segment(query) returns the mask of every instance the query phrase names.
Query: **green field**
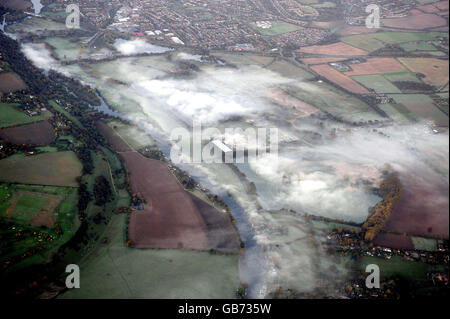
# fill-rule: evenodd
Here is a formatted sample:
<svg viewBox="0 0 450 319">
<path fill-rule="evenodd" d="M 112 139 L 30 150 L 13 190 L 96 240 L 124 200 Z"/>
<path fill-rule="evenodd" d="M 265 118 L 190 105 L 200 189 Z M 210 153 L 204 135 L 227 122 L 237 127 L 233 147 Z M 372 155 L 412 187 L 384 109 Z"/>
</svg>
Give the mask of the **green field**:
<svg viewBox="0 0 450 319">
<path fill-rule="evenodd" d="M 40 115 L 40 116 L 31 117 L 19 109 L 18 110 L 17 105 L 2 103 L 0 103 L 0 128 L 25 124 L 36 122 L 40 121 L 45 120 L 45 117 Z"/>
<path fill-rule="evenodd" d="M 34 218 L 49 201 L 49 198 L 28 194 L 24 194 L 19 197 L 17 204 L 12 213 L 12 217 L 15 221 L 27 224 Z"/>
<path fill-rule="evenodd" d="M 378 104 L 377 106 L 382 110 L 393 120 L 397 123 L 402 124 L 407 124 L 413 122 L 417 120 L 412 113 L 408 111 L 405 107 L 400 104 Z"/>
<path fill-rule="evenodd" d="M 40 185 L 63 186 L 77 187 L 78 185 L 76 178 L 81 175 L 82 169 L 82 165 L 74 152 L 58 152 L 56 153 L 46 153 L 28 157 L 22 154 L 16 154 L 0 161 L 0 181 L 14 183 Z"/>
<path fill-rule="evenodd" d="M 145 250 L 126 248 L 124 233 L 126 215 L 114 215 L 108 230 L 104 235 L 108 243 L 101 245 L 92 253 L 80 263 L 81 273 L 81 288 L 70 290 L 59 297 L 64 299 L 95 298 L 152 298 L 156 299 L 165 298 L 183 299 L 188 298 L 235 298 L 235 293 L 240 284 L 239 273 L 239 256 L 235 255 L 228 256 L 214 255 L 207 252 L 182 251 L 178 250 Z"/>
<path fill-rule="evenodd" d="M 262 28 L 258 27 L 254 24 L 251 24 L 252 28 L 253 28 L 258 31 L 263 35 L 268 36 L 273 36 L 295 31 L 301 28 L 298 27 L 298 26 L 291 24 L 283 22 L 277 21 L 271 21 L 272 25 L 270 28 Z"/>
<path fill-rule="evenodd" d="M 421 94 L 393 94 L 388 96 L 393 98 L 397 103 L 401 104 L 412 113 L 413 113 L 416 118 L 424 120 L 432 120 L 436 125 L 440 126 L 444 126 L 448 127 L 449 123 L 449 119 L 447 115 L 441 111 L 434 105 L 434 101 L 427 95 Z"/>
<path fill-rule="evenodd" d="M 381 75 L 377 74 L 371 74 L 373 75 L 368 75 L 352 76 L 351 78 L 355 80 L 367 88 L 375 90 L 375 92 L 380 93 L 402 93 L 398 88 Z"/>
<path fill-rule="evenodd" d="M 432 265 L 419 262 L 412 261 L 408 261 L 398 256 L 394 256 L 388 260 L 383 258 L 375 257 L 365 256 L 360 259 L 359 266 L 361 270 L 365 270 L 366 266 L 370 264 L 375 264 L 379 266 L 380 270 L 380 274 L 381 278 L 385 278 L 389 276 L 398 275 L 403 277 L 412 282 L 418 282 L 427 280 L 427 273 L 434 271 L 443 271 L 444 266 L 438 265 Z"/>
<path fill-rule="evenodd" d="M 321 3 L 314 4 L 311 6 L 317 9 L 326 8 L 335 8 L 336 6 L 337 5 L 333 2 L 330 2 L 326 1 L 322 3 Z"/>
<path fill-rule="evenodd" d="M 400 44 L 399 46 L 404 49 L 404 50 L 409 52 L 416 51 L 432 51 L 437 50 L 435 46 L 432 44 L 427 43 L 429 42 L 423 41 L 418 41 L 420 42 L 414 41 L 416 42 L 409 42 Z"/>
<path fill-rule="evenodd" d="M 0 235 L 2 239 L 0 242 L 0 265 L 9 261 L 10 264 L 6 271 L 16 270 L 31 265 L 45 263 L 49 261 L 54 252 L 71 238 L 79 227 L 79 221 L 77 217 L 77 189 L 62 187 L 54 187 L 27 185 L 16 185 L 0 184 Z M 45 204 L 48 199 L 44 196 L 48 194 L 60 196 L 62 200 L 52 213 L 56 222 L 54 228 L 46 228 L 33 226 L 29 226 L 28 223 Z M 11 218 L 6 218 L 6 211 L 11 204 L 13 197 L 12 195 L 18 191 L 39 193 L 43 196 L 35 196 L 27 194 L 22 194 L 18 201 Z M 22 235 L 17 236 L 18 232 Z"/>
<path fill-rule="evenodd" d="M 363 49 L 369 51 L 374 51 L 383 47 L 387 44 L 399 44 L 408 42 L 427 41 L 433 41 L 441 37 L 445 37 L 448 38 L 448 34 L 443 32 L 429 32 L 425 33 L 421 32 L 376 32 L 378 33 L 345 36 L 341 38 L 341 41 L 354 46 L 358 48 Z"/>
<path fill-rule="evenodd" d="M 417 78 L 415 74 L 408 70 L 407 70 L 402 71 L 389 73 L 384 73 L 383 76 L 385 78 L 389 81 L 392 82 L 412 82 L 421 83 L 421 81 Z"/>
<path fill-rule="evenodd" d="M 437 241 L 436 239 L 417 237 L 411 237 L 412 240 L 414 245 L 414 248 L 418 250 L 431 251 L 436 251 L 437 249 Z"/>
</svg>

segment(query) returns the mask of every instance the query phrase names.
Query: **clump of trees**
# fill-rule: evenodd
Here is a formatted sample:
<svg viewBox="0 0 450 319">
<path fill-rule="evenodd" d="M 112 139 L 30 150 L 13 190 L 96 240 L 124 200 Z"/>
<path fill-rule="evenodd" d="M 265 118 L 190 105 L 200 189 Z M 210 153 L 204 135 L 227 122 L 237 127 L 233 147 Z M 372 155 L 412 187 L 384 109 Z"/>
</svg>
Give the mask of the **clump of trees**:
<svg viewBox="0 0 450 319">
<path fill-rule="evenodd" d="M 110 184 L 107 179 L 103 176 L 98 176 L 95 181 L 94 188 L 95 205 L 101 206 L 104 205 L 110 201 L 111 201 L 112 193 L 111 189 Z"/>
<path fill-rule="evenodd" d="M 364 240 L 368 241 L 372 241 L 375 237 L 385 226 L 392 212 L 395 205 L 399 200 L 402 194 L 402 186 L 399 178 L 397 173 L 391 172 L 392 173 L 387 173 L 385 178 L 381 183 L 380 187 L 377 193 L 384 199 L 373 208 L 374 212 L 363 225 L 362 228 L 365 232 Z"/>
<path fill-rule="evenodd" d="M 131 201 L 133 206 L 137 206 L 144 205 L 146 202 L 145 198 L 143 197 L 141 193 L 138 192 L 138 193 L 132 195 L 132 201 Z"/>
</svg>

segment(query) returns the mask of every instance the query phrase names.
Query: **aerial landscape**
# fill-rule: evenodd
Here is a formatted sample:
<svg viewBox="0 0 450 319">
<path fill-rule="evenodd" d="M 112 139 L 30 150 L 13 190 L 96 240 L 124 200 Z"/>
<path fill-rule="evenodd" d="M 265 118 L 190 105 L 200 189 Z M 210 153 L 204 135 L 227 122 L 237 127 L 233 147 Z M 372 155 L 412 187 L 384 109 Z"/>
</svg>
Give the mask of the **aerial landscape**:
<svg viewBox="0 0 450 319">
<path fill-rule="evenodd" d="M 449 0 L 425 0 L 59 0 L 0 0 L 0 295 L 7 298 L 54 299 L 398 299 L 449 296 Z M 79 270 L 78 284 L 68 285 L 69 265 Z"/>
</svg>

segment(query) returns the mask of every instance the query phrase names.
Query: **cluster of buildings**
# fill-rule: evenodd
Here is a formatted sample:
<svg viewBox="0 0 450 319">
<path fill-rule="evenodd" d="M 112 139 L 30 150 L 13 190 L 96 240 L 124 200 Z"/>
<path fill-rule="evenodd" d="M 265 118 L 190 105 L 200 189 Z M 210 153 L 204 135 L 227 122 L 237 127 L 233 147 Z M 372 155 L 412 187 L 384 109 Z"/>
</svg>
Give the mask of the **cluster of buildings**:
<svg viewBox="0 0 450 319">
<path fill-rule="evenodd" d="M 278 47 L 296 49 L 303 46 L 313 45 L 320 42 L 329 36 L 329 32 L 325 30 L 315 28 L 303 27 L 298 30 L 291 32 L 278 35 L 271 38 L 274 46 Z"/>
<path fill-rule="evenodd" d="M 39 102 L 35 96 L 18 92 L 14 93 L 13 92 L 3 95 L 0 95 L 0 102 L 15 104 L 19 104 L 21 108 L 28 116 L 32 117 L 40 115 L 43 112 L 47 111 L 46 107 Z"/>
<path fill-rule="evenodd" d="M 284 20 L 290 22 L 294 22 L 299 19 L 310 18 L 314 18 L 319 16 L 319 12 L 314 8 L 310 6 L 302 4 L 298 1 L 294 0 L 269 0 L 267 6 L 271 6 Z"/>
<path fill-rule="evenodd" d="M 390 259 L 394 256 L 398 256 L 408 261 L 415 261 L 430 264 L 438 264 L 449 265 L 449 260 L 448 241 L 440 243 L 435 251 L 412 250 L 403 248 L 401 249 L 377 246 L 361 245 L 363 238 L 360 232 L 356 232 L 333 230 L 327 237 L 327 247 L 342 252 L 351 253 L 356 256 L 364 256 L 377 257 L 386 259 Z"/>
<path fill-rule="evenodd" d="M 324 39 L 327 34 L 324 30 L 305 27 L 306 21 L 317 17 L 320 13 L 311 6 L 306 6 L 294 0 L 271 1 L 229 0 L 216 1 L 210 0 L 113 0 L 109 1 L 79 0 L 78 4 L 80 8 L 82 22 L 86 21 L 100 29 L 107 29 L 138 37 L 144 37 L 167 44 L 195 46 L 207 49 L 223 49 L 243 51 L 262 51 L 276 47 L 297 47 L 314 44 Z M 302 28 L 299 30 L 285 33 L 274 36 L 264 36 L 250 25 L 258 21 L 264 21 L 265 28 L 271 28 L 274 21 L 283 21 Z M 68 0 L 57 0 L 52 6 L 45 9 L 56 13 L 64 10 L 72 2 Z"/>
</svg>

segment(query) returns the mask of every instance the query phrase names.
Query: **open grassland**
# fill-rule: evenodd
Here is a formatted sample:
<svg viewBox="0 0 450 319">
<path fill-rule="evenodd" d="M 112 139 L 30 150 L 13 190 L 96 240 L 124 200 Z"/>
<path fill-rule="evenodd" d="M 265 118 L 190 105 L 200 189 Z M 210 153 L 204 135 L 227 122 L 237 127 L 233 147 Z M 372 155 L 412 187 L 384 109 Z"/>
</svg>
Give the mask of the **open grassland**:
<svg viewBox="0 0 450 319">
<path fill-rule="evenodd" d="M 429 96 L 422 94 L 396 94 L 391 96 L 396 102 L 401 104 L 404 106 L 419 119 L 432 120 L 436 125 L 448 127 L 449 123 L 448 115 L 444 113 L 435 106 L 433 100 Z"/>
<path fill-rule="evenodd" d="M 311 94 L 311 91 L 306 88 L 304 90 L 301 85 L 291 90 L 286 88 L 286 93 L 316 108 L 349 122 L 363 122 L 371 120 L 383 121 L 383 118 L 368 105 L 360 100 L 336 87 L 327 83 L 321 83 L 316 88 L 315 94 Z M 350 80 L 362 87 L 356 82 L 348 78 Z"/>
<path fill-rule="evenodd" d="M 413 42 L 409 42 L 400 44 L 399 46 L 406 51 L 410 52 L 419 51 L 434 51 L 438 49 L 431 43 L 426 42 L 428 41 L 415 41 Z"/>
<path fill-rule="evenodd" d="M 10 72 L 11 73 L 1 73 L 0 76 L 0 93 L 8 93 L 26 89 L 26 86 L 22 79 L 21 79 L 16 75 L 15 74 Z"/>
<path fill-rule="evenodd" d="M 372 74 L 374 75 L 366 75 L 352 76 L 352 78 L 364 86 L 369 89 L 373 89 L 375 92 L 380 93 L 402 93 L 398 88 L 386 79 L 381 75 L 377 74 Z"/>
<path fill-rule="evenodd" d="M 18 108 L 17 105 L 4 103 L 0 103 L 0 128 L 25 124 L 46 120 L 43 116 L 39 116 L 31 117 L 29 116 Z"/>
<path fill-rule="evenodd" d="M 444 271 L 444 266 L 438 265 L 432 265 L 424 263 L 413 261 L 408 261 L 398 256 L 394 256 L 388 260 L 383 258 L 377 257 L 364 256 L 360 258 L 359 263 L 360 268 L 365 271 L 366 266 L 370 264 L 375 264 L 379 266 L 381 270 L 381 280 L 389 276 L 399 275 L 410 281 L 412 283 L 418 283 L 428 281 L 427 273 L 435 271 Z M 433 284 L 430 282 L 431 286 Z"/>
<path fill-rule="evenodd" d="M 235 298 L 235 293 L 240 284 L 239 275 L 239 255 L 215 255 L 208 252 L 201 252 L 174 250 L 133 249 L 126 247 L 124 229 L 126 225 L 127 215 L 115 215 L 104 235 L 107 243 L 99 245 L 97 249 L 80 263 L 80 267 L 83 274 L 81 288 L 67 291 L 60 297 L 64 299 L 91 298 L 153 298 L 157 299 L 166 298 L 182 299 L 189 298 Z"/>
<path fill-rule="evenodd" d="M 439 88 L 448 83 L 449 79 L 449 61 L 433 58 L 399 58 L 400 62 L 413 72 L 420 73 L 425 76 L 423 80 L 426 83 L 435 86 Z"/>
<path fill-rule="evenodd" d="M 251 24 L 252 28 L 253 28 L 258 31 L 263 35 L 267 36 L 271 36 L 278 35 L 290 32 L 296 31 L 301 28 L 298 27 L 298 26 L 284 22 L 280 21 L 275 21 L 271 22 L 271 27 L 267 28 L 262 28 L 258 27 L 254 24 Z"/>
<path fill-rule="evenodd" d="M 448 38 L 448 34 L 443 32 L 378 32 L 376 33 L 357 35 L 345 36 L 341 38 L 341 42 L 342 41 L 349 44 L 361 49 L 370 51 L 371 52 L 379 49 L 383 47 L 387 44 L 397 44 L 416 41 L 433 41 L 438 39 L 442 37 Z"/>
<path fill-rule="evenodd" d="M 438 247 L 438 240 L 430 238 L 417 237 L 413 236 L 414 237 L 411 237 L 413 243 L 416 250 L 431 251 L 436 251 Z"/>
<path fill-rule="evenodd" d="M 410 82 L 421 83 L 420 79 L 418 79 L 416 75 L 408 70 L 403 70 L 405 71 L 396 72 L 392 72 L 383 74 L 383 75 L 388 81 L 393 82 Z"/>
<path fill-rule="evenodd" d="M 296 66 L 285 61 L 276 60 L 267 67 L 267 69 L 278 73 L 281 74 L 286 77 L 305 81 L 306 80 L 313 79 L 314 77 L 312 74 Z"/>
<path fill-rule="evenodd" d="M 382 110 L 393 120 L 397 123 L 402 124 L 406 124 L 417 121 L 417 118 L 408 110 L 402 105 L 400 104 L 378 104 L 377 106 Z"/>
<path fill-rule="evenodd" d="M 0 161 L 0 181 L 15 183 L 40 185 L 63 186 L 77 187 L 78 185 L 76 178 L 81 175 L 82 165 L 76 156 L 74 152 L 58 152 L 56 153 L 46 153 L 28 157 L 22 154 L 16 154 Z"/>
<path fill-rule="evenodd" d="M 19 126 L 1 129 L 0 130 L 0 137 L 14 144 L 46 145 L 52 142 L 55 138 L 55 133 L 52 125 L 47 121 L 42 121 L 35 123 L 27 124 Z"/>
</svg>

